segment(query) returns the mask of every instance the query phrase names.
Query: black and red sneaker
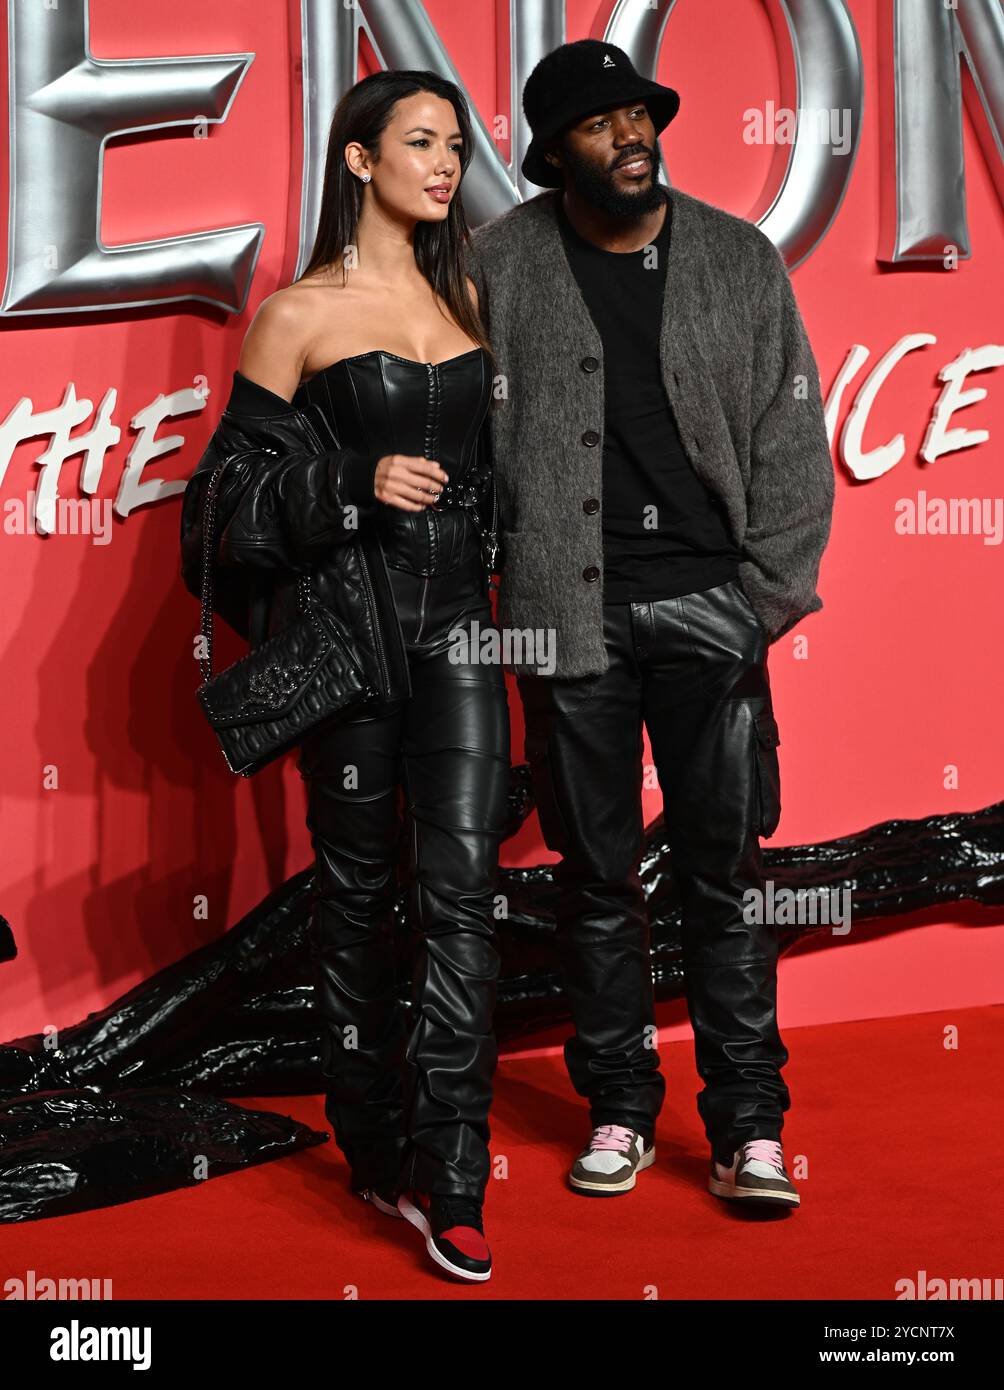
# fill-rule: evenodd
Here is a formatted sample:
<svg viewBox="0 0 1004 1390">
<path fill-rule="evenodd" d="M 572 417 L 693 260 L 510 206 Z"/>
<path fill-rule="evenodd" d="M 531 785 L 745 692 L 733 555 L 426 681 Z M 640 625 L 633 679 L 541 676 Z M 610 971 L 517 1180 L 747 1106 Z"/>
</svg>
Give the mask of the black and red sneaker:
<svg viewBox="0 0 1004 1390">
<path fill-rule="evenodd" d="M 428 1194 L 410 1190 L 399 1197 L 398 1206 L 401 1215 L 418 1229 L 425 1237 L 427 1251 L 435 1262 L 454 1276 L 469 1281 L 486 1281 L 490 1278 L 492 1264 L 490 1251 L 483 1232 L 482 1205 L 476 1198 L 461 1194 Z"/>
</svg>

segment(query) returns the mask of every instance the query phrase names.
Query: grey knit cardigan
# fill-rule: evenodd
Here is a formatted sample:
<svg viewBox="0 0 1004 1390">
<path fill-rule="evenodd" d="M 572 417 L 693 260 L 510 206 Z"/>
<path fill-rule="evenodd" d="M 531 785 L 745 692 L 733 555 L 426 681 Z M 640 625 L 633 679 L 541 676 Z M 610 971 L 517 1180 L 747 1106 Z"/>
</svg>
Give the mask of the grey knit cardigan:
<svg viewBox="0 0 1004 1390">
<path fill-rule="evenodd" d="M 815 586 L 831 523 L 834 481 L 817 368 L 783 260 L 770 239 L 753 223 L 672 188 L 672 225 L 661 332 L 661 372 L 686 453 L 696 473 L 723 502 L 732 536 L 740 548 L 739 583 L 773 642 L 806 615 L 823 607 Z M 473 231 L 470 270 L 499 367 L 490 429 L 502 522 L 498 621 L 501 628 L 549 632 L 554 665 L 545 672 L 559 678 L 599 674 L 609 666 L 603 635 L 602 510 L 584 510 L 586 499 L 602 499 L 604 373 L 584 359 L 603 361 L 602 343 L 565 255 L 556 213 L 562 190 L 543 192 Z M 519 674 L 538 670 L 532 646 L 504 663 Z"/>
</svg>

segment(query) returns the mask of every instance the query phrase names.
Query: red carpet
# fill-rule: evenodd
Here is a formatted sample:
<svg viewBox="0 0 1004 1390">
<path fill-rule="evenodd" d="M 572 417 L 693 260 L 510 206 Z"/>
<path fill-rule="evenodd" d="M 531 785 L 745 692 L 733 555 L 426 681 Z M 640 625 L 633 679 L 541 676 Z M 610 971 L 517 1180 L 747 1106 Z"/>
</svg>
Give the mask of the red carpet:
<svg viewBox="0 0 1004 1390">
<path fill-rule="evenodd" d="M 698 1084 L 689 1041 L 660 1049 L 669 1088 L 657 1135 L 657 1160 L 630 1194 L 614 1199 L 583 1199 L 564 1187 L 564 1171 L 589 1134 L 586 1111 L 568 1084 L 560 1056 L 501 1062 L 497 1080 L 492 1149 L 496 1172 L 486 1203 L 486 1227 L 497 1268 L 488 1286 L 460 1286 L 435 1272 L 413 1227 L 381 1214 L 346 1191 L 344 1162 L 333 1141 L 294 1157 L 159 1197 L 79 1215 L 2 1228 L 0 1282 L 12 1277 L 112 1278 L 115 1299 L 154 1298 L 636 1299 L 769 1298 L 894 1299 L 898 1279 L 999 1277 L 1004 1206 L 999 1184 L 990 1181 L 1001 1130 L 1004 1088 L 1000 1006 L 784 1031 L 791 1059 L 785 1073 L 793 1098 L 783 1135 L 788 1165 L 802 1196 L 802 1208 L 778 1220 L 750 1219 L 706 1191 L 707 1155 L 694 1101 Z M 269 1098 L 243 1103 L 290 1114 L 324 1130 L 320 1097 Z M 945 1029 L 958 1029 L 958 1050 L 945 1049 Z M 802 1154 L 808 1173 L 799 1179 L 794 1168 Z"/>
</svg>

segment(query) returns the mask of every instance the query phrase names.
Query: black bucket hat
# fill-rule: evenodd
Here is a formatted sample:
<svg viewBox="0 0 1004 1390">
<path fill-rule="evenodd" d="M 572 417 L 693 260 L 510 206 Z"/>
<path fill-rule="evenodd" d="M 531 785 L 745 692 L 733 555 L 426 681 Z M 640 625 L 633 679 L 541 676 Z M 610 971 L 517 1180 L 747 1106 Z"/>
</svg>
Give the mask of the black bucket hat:
<svg viewBox="0 0 1004 1390">
<path fill-rule="evenodd" d="M 679 110 L 680 98 L 676 91 L 639 75 L 627 54 L 619 47 L 601 40 L 585 39 L 558 47 L 539 61 L 528 78 L 523 91 L 523 109 L 533 137 L 520 167 L 527 180 L 544 187 L 562 187 L 563 174 L 544 159 L 543 146 L 567 125 L 591 112 L 643 99 L 659 135 Z"/>
</svg>

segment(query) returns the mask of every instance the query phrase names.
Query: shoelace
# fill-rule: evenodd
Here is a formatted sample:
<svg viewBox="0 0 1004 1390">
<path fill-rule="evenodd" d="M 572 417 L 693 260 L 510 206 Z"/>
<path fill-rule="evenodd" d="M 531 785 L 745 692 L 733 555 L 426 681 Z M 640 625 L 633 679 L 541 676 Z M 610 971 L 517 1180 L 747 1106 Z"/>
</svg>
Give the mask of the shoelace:
<svg viewBox="0 0 1004 1390">
<path fill-rule="evenodd" d="M 748 1142 L 744 1147 L 744 1157 L 743 1161 L 756 1160 L 764 1162 L 776 1168 L 779 1172 L 783 1172 L 783 1162 L 781 1142 L 759 1139 Z"/>
<path fill-rule="evenodd" d="M 634 1132 L 629 1128 L 620 1125 L 608 1124 L 596 1128 L 589 1146 L 591 1152 L 605 1150 L 621 1152 L 628 1152 L 634 1137 Z"/>
<path fill-rule="evenodd" d="M 452 1226 L 460 1226 L 471 1227 L 484 1235 L 481 1209 L 476 1200 L 459 1195 L 453 1196 L 437 1195 L 433 1199 L 442 1216 L 444 1222 L 443 1229 L 448 1229 Z"/>
</svg>

